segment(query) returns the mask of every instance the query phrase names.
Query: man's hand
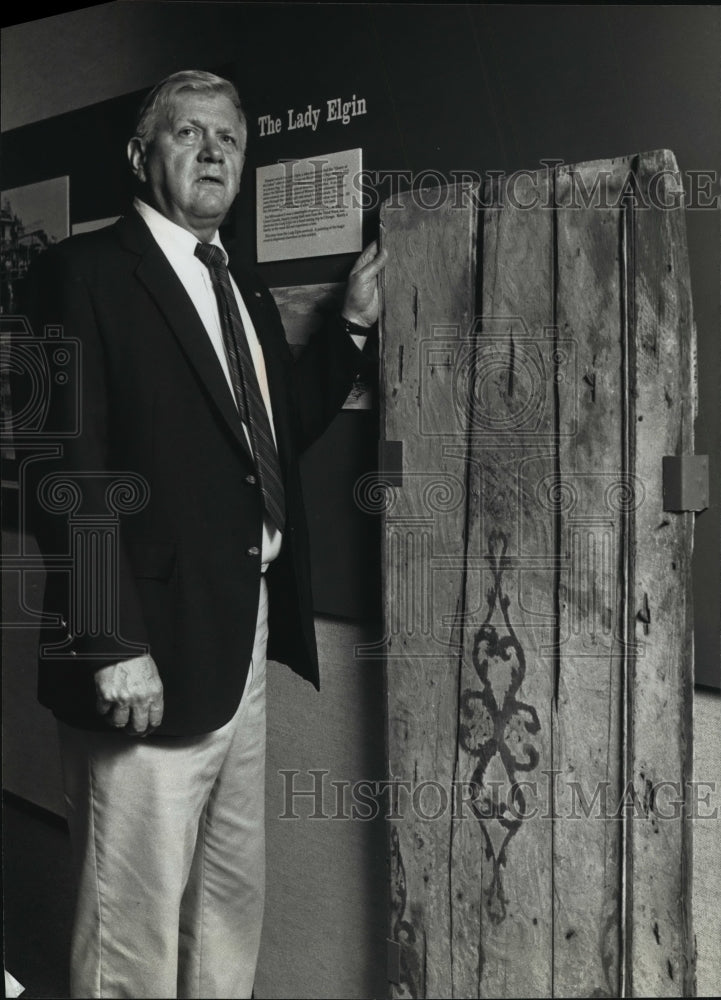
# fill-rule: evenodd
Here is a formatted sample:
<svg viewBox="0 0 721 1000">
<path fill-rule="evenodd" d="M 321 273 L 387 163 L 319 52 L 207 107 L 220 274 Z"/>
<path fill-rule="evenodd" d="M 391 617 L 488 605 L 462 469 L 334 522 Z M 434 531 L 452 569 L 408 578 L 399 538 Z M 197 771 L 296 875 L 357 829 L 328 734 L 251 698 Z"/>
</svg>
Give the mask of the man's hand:
<svg viewBox="0 0 721 1000">
<path fill-rule="evenodd" d="M 109 724 L 117 728 L 129 727 L 126 732 L 133 735 L 144 736 L 160 725 L 163 715 L 163 685 L 153 658 L 148 654 L 137 657 L 101 668 L 95 672 L 96 696 L 96 706 L 99 714 L 105 716 Z"/>
<path fill-rule="evenodd" d="M 344 318 L 357 325 L 364 327 L 371 327 L 378 317 L 378 300 L 377 275 L 386 263 L 388 253 L 385 249 L 379 252 L 377 242 L 375 241 L 367 246 L 355 262 L 349 276 L 342 313 Z"/>
</svg>

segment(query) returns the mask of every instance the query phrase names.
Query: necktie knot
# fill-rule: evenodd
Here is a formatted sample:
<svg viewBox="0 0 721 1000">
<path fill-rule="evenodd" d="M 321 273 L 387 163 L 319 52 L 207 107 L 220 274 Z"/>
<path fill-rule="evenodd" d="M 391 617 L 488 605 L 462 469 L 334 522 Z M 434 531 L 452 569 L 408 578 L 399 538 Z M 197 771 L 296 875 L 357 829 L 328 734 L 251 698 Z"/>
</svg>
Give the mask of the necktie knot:
<svg viewBox="0 0 721 1000">
<path fill-rule="evenodd" d="M 198 242 L 194 251 L 195 256 L 207 267 L 212 270 L 225 269 L 225 260 L 223 252 L 219 247 L 213 244 Z"/>
</svg>

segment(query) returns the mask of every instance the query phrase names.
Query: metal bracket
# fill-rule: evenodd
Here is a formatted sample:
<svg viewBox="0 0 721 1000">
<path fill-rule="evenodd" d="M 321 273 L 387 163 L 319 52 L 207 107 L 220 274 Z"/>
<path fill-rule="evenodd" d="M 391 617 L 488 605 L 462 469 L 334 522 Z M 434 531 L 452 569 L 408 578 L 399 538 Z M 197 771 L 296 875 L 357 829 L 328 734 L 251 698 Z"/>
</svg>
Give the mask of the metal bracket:
<svg viewBox="0 0 721 1000">
<path fill-rule="evenodd" d="M 403 485 L 403 441 L 384 440 L 379 443 L 378 459 L 379 481 L 385 483 L 390 486 L 399 487 Z"/>
<path fill-rule="evenodd" d="M 662 460 L 663 466 L 663 511 L 674 512 L 703 511 L 709 506 L 709 482 L 708 455 L 683 455 L 681 456 L 664 456 Z"/>
<path fill-rule="evenodd" d="M 400 944 L 396 941 L 387 938 L 387 981 L 399 986 L 401 977 L 400 968 L 401 951 Z"/>
</svg>

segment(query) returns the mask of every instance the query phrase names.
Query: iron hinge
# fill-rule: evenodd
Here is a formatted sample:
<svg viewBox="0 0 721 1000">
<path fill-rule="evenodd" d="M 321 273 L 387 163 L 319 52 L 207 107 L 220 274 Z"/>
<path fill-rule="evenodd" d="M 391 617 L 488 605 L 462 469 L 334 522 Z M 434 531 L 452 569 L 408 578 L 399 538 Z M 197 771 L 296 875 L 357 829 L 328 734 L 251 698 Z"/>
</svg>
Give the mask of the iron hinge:
<svg viewBox="0 0 721 1000">
<path fill-rule="evenodd" d="M 396 941 L 387 938 L 387 978 L 389 982 L 398 985 L 400 984 L 400 967 L 401 951 L 400 944 Z"/>
<path fill-rule="evenodd" d="M 662 460 L 663 466 L 663 510 L 669 512 L 701 512 L 709 506 L 709 468 L 707 455 L 683 455 L 681 456 L 664 456 Z"/>
</svg>

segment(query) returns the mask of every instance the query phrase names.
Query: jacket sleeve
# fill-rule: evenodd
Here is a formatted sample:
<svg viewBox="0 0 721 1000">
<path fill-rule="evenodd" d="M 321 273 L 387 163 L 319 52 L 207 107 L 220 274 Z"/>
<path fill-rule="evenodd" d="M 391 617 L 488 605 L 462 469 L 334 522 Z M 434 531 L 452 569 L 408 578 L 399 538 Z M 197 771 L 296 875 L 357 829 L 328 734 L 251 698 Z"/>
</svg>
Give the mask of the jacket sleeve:
<svg viewBox="0 0 721 1000">
<path fill-rule="evenodd" d="M 46 589 L 57 605 L 45 603 L 47 612 L 57 612 L 61 625 L 66 625 L 66 656 L 80 667 L 92 669 L 142 653 L 148 649 L 146 631 L 133 575 L 122 537 L 123 511 L 143 503 L 146 485 L 138 475 L 113 469 L 109 459 L 108 430 L 109 392 L 102 333 L 89 283 L 88 267 L 79 265 L 70 240 L 40 255 L 26 279 L 24 310 L 33 332 L 32 346 L 48 384 L 40 386 L 43 403 L 42 418 L 37 426 L 42 455 L 23 464 L 21 495 L 29 526 L 34 532 L 49 574 Z M 58 349 L 65 367 L 58 383 Z"/>
</svg>

